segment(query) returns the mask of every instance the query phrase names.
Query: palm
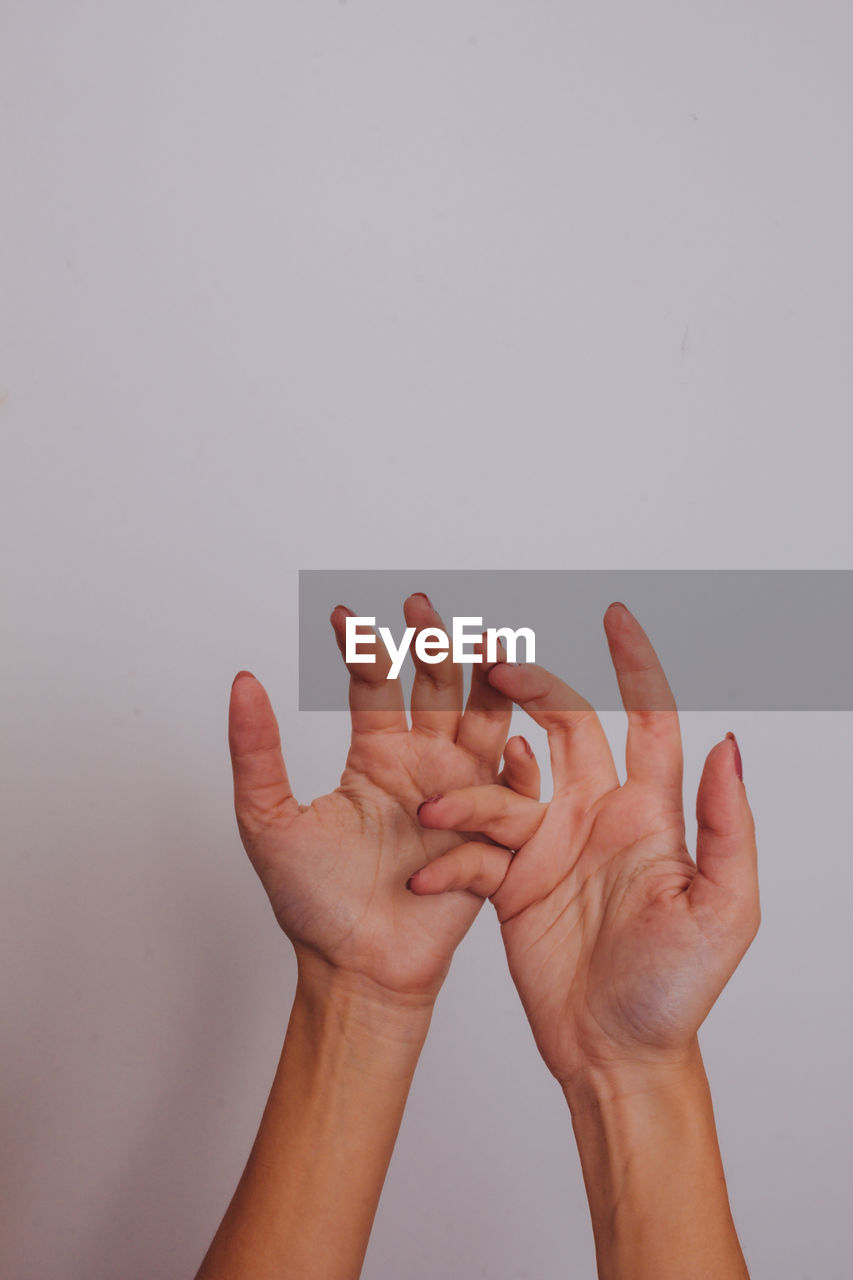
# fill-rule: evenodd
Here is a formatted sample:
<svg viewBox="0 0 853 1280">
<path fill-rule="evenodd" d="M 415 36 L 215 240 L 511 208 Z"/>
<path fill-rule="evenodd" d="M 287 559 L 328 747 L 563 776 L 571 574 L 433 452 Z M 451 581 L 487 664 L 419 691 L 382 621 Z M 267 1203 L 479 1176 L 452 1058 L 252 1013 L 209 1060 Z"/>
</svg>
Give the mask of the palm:
<svg viewBox="0 0 853 1280">
<path fill-rule="evenodd" d="M 510 969 L 531 1019 L 541 1053 L 568 1075 L 580 1060 L 621 1054 L 641 1046 L 667 1048 L 688 1021 L 704 1018 L 702 974 L 710 959 L 705 939 L 684 895 L 696 871 L 684 841 L 684 822 L 680 806 L 664 807 L 656 796 L 629 783 L 603 797 L 568 838 L 574 824 L 566 801 L 553 800 L 538 830 L 510 865 L 500 897 L 529 898 L 529 906 L 516 910 L 502 928 Z M 541 883 L 541 868 L 552 868 L 549 886 Z"/>
<path fill-rule="evenodd" d="M 339 967 L 358 972 L 382 984 L 405 990 L 436 986 L 444 975 L 453 952 L 482 905 L 474 895 L 460 894 L 426 903 L 400 890 L 410 874 L 426 860 L 438 856 L 457 841 L 452 833 L 423 831 L 415 813 L 422 798 L 454 786 L 494 782 L 496 770 L 450 740 L 407 732 L 361 737 L 353 742 L 338 788 L 294 812 L 281 814 L 247 846 L 280 925 L 293 941 L 316 952 Z"/>
</svg>

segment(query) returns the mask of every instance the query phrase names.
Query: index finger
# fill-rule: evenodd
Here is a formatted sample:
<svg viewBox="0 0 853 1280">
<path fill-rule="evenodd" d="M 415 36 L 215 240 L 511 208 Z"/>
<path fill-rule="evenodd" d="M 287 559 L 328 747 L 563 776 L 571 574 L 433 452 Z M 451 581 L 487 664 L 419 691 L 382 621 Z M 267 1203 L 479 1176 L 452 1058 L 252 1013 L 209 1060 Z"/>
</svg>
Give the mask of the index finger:
<svg viewBox="0 0 853 1280">
<path fill-rule="evenodd" d="M 592 705 L 572 688 L 546 669 L 536 664 L 514 664 L 505 662 L 496 665 L 488 673 L 489 682 L 519 705 L 547 731 L 555 793 L 583 786 L 598 792 L 618 785 L 618 777 L 608 742 L 600 721 Z"/>
</svg>

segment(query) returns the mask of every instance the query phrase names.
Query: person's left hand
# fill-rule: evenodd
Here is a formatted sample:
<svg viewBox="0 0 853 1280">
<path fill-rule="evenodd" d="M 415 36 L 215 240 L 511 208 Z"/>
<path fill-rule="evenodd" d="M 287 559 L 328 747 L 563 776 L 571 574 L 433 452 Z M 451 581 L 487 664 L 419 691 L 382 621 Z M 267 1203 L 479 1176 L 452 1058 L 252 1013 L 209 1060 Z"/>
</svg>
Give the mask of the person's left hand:
<svg viewBox="0 0 853 1280">
<path fill-rule="evenodd" d="M 590 1072 L 622 1071 L 636 1080 L 635 1066 L 670 1065 L 694 1057 L 697 1030 L 755 935 L 760 919 L 755 828 L 743 783 L 739 751 L 731 736 L 718 743 L 707 757 L 697 796 L 698 835 L 695 861 L 686 845 L 682 790 L 682 745 L 675 699 L 649 639 L 629 610 L 617 603 L 605 613 L 605 629 L 628 720 L 625 782 L 621 784 L 604 729 L 591 704 L 551 673 L 535 665 L 493 667 L 487 678 L 528 712 L 548 733 L 554 782 L 554 798 L 546 805 L 495 787 L 459 788 L 423 805 L 418 820 L 433 830 L 470 828 L 489 837 L 488 845 L 476 836 L 423 867 L 411 880 L 412 892 L 429 895 L 475 890 L 490 898 L 497 911 L 510 968 L 544 1061 L 563 1086 L 572 1088 Z"/>
</svg>

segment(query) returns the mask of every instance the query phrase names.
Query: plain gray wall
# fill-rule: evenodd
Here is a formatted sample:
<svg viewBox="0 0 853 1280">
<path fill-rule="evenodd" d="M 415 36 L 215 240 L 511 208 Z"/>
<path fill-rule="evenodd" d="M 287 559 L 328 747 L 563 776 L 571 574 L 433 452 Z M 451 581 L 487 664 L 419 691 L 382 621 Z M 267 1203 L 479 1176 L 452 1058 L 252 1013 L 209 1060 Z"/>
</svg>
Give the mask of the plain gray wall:
<svg viewBox="0 0 853 1280">
<path fill-rule="evenodd" d="M 242 1170 L 272 1078 L 293 991 L 294 964 L 236 834 L 226 736 L 229 683 L 242 666 L 255 671 L 274 699 L 295 790 L 304 801 L 336 784 L 348 737 L 345 715 L 296 712 L 296 575 L 299 567 L 850 568 L 852 10 L 846 2 L 568 5 L 540 0 L 292 0 L 6 3 L 0 13 L 3 608 L 3 981 L 1 1271 L 10 1280 L 165 1280 L 194 1274 Z M 685 715 L 687 812 L 706 750 L 730 727 L 738 734 L 759 831 L 764 919 L 757 941 L 711 1014 L 702 1035 L 737 1224 L 755 1278 L 839 1280 L 850 1275 L 850 715 Z M 532 1043 L 487 904 L 456 956 L 413 1087 L 366 1261 L 367 1280 L 553 1280 L 594 1275 L 591 1235 L 567 1112 Z M 622 718 L 605 719 L 621 756 Z"/>
</svg>

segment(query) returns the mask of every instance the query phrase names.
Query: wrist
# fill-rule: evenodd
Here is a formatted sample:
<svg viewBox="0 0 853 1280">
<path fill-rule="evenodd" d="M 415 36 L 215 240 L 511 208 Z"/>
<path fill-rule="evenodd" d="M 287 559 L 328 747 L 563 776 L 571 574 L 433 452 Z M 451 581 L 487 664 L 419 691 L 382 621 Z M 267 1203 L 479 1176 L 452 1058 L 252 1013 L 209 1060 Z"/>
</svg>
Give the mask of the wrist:
<svg viewBox="0 0 853 1280">
<path fill-rule="evenodd" d="M 663 1061 L 625 1063 L 587 1070 L 564 1091 L 569 1103 L 595 1235 L 599 1274 L 604 1280 L 630 1275 L 635 1280 L 679 1280 L 686 1275 L 702 1280 L 749 1280 L 731 1216 L 708 1083 L 696 1040 L 683 1055 Z"/>
<path fill-rule="evenodd" d="M 572 1124 L 582 1161 L 604 1162 L 611 1170 L 630 1170 L 633 1177 L 653 1163 L 652 1154 L 670 1164 L 676 1147 L 683 1156 L 701 1151 L 703 1162 L 718 1149 L 711 1095 L 698 1044 L 695 1039 L 688 1051 L 678 1057 L 654 1062 L 640 1061 L 590 1068 L 563 1090 L 570 1109 Z"/>
<path fill-rule="evenodd" d="M 293 1009 L 304 1027 L 312 1027 L 316 1033 L 343 1039 L 355 1049 L 377 1060 L 405 1059 L 419 1053 L 429 1029 L 435 997 L 394 992 L 364 975 L 335 967 L 313 954 L 297 950 L 298 972 Z"/>
<path fill-rule="evenodd" d="M 368 1237 L 432 1009 L 432 1001 L 397 999 L 360 975 L 340 971 L 299 948 L 297 984 L 279 1064 L 257 1136 L 238 1188 L 200 1274 L 269 1280 L 282 1276 L 348 1280 L 360 1274 Z"/>
<path fill-rule="evenodd" d="M 697 1038 L 693 1037 L 681 1050 L 663 1055 L 652 1055 L 606 1061 L 585 1061 L 568 1080 L 560 1081 L 561 1088 L 573 1117 L 609 1109 L 619 1109 L 659 1107 L 667 1102 L 674 1103 L 681 1097 L 695 1097 L 707 1094 L 707 1081 Z"/>
</svg>

